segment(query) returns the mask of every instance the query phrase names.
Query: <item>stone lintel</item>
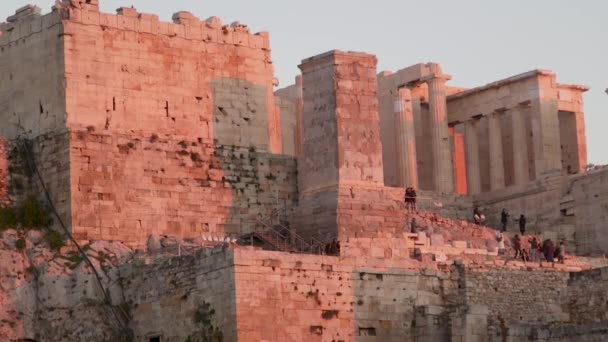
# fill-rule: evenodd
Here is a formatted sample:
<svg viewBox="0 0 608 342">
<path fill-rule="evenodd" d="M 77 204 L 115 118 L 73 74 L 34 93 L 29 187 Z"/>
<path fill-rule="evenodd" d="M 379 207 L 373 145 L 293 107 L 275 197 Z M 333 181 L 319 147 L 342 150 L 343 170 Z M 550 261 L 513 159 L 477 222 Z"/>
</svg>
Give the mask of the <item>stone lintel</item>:
<svg viewBox="0 0 608 342">
<path fill-rule="evenodd" d="M 448 101 L 465 97 L 479 93 L 489 89 L 498 88 L 512 83 L 524 80 L 530 78 L 542 76 L 548 76 L 555 77 L 556 75 L 552 71 L 541 69 L 536 69 L 531 71 L 517 75 L 478 87 L 459 92 L 452 95 L 448 96 Z"/>
</svg>

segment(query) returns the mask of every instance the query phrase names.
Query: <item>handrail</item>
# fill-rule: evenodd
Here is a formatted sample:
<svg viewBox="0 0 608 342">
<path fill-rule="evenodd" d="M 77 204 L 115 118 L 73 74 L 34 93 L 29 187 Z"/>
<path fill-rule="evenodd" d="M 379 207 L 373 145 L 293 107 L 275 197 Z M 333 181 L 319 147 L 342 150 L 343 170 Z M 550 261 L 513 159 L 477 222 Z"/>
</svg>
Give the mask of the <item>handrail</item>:
<svg viewBox="0 0 608 342">
<path fill-rule="evenodd" d="M 309 243 L 307 240 L 280 223 L 276 225 L 282 229 L 279 231 L 274 227 L 261 219 L 256 217 L 254 221 L 264 227 L 263 231 L 254 229 L 254 233 L 260 234 L 261 233 L 268 233 L 277 240 L 285 245 L 285 247 L 293 249 L 297 252 L 321 253 L 325 244 L 311 236 Z M 284 235 L 281 231 L 288 231 L 289 235 Z"/>
</svg>

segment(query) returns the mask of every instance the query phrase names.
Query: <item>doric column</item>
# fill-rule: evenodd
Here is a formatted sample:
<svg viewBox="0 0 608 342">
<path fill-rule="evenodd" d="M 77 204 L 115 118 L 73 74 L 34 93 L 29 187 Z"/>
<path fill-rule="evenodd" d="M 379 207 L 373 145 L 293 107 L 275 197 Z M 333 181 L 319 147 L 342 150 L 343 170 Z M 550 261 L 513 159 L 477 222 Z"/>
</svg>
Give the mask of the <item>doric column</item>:
<svg viewBox="0 0 608 342">
<path fill-rule="evenodd" d="M 398 94 L 398 98 L 394 106 L 395 114 L 398 162 L 400 187 L 410 186 L 418 189 L 417 161 L 416 156 L 416 146 L 414 120 L 411 93 L 410 89 L 406 88 L 400 88 Z"/>
<path fill-rule="evenodd" d="M 481 180 L 480 175 L 479 154 L 478 135 L 477 130 L 478 120 L 472 119 L 465 123 L 465 144 L 466 149 L 465 153 L 466 161 L 467 178 L 468 192 L 471 195 L 477 194 L 481 192 Z"/>
<path fill-rule="evenodd" d="M 489 115 L 488 118 L 489 152 L 490 160 L 489 159 L 490 167 L 490 186 L 491 190 L 496 190 L 504 188 L 505 184 L 504 164 L 502 140 L 501 117 L 501 112 L 496 112 Z"/>
<path fill-rule="evenodd" d="M 445 193 L 453 193 L 454 189 L 452 159 L 448 128 L 447 114 L 446 91 L 445 84 L 446 78 L 441 76 L 436 76 L 426 80 L 428 86 L 429 98 L 429 113 L 431 117 L 431 142 L 433 150 L 433 169 L 435 180 L 435 191 Z"/>
<path fill-rule="evenodd" d="M 513 156 L 514 178 L 514 184 L 517 185 L 526 183 L 529 179 L 528 160 L 528 151 L 525 120 L 525 108 L 519 106 L 510 109 L 512 126 Z"/>
</svg>

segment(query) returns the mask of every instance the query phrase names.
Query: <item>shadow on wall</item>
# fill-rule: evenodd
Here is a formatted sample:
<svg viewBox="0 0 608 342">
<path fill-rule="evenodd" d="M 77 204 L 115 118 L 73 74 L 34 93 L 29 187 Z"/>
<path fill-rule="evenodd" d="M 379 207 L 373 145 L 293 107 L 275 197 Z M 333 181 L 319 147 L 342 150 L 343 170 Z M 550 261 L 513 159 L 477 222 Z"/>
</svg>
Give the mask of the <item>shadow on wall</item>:
<svg viewBox="0 0 608 342">
<path fill-rule="evenodd" d="M 225 235 L 244 234 L 250 232 L 262 222 L 277 222 L 269 219 L 273 211 L 279 211 L 283 208 L 290 208 L 295 205 L 297 198 L 297 178 L 296 161 L 294 157 L 269 153 L 268 109 L 266 88 L 246 81 L 228 78 L 211 80 L 211 86 L 213 97 L 213 111 L 212 134 L 214 145 L 213 156 L 210 161 L 210 173 L 216 173 L 215 168 L 222 173 L 216 176 L 223 184 L 222 186 L 230 188 L 232 193 L 232 202 L 226 220 L 223 224 Z"/>
</svg>

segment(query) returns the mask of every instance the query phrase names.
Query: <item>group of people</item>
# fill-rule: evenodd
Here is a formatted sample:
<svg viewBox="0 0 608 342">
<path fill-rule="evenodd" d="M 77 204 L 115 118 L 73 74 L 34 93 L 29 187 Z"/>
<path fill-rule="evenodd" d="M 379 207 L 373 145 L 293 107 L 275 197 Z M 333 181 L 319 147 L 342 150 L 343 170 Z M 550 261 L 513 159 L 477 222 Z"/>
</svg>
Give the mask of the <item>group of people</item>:
<svg viewBox="0 0 608 342">
<path fill-rule="evenodd" d="M 406 208 L 406 209 L 414 211 L 416 211 L 416 199 L 417 195 L 416 190 L 412 187 L 407 187 L 405 191 L 405 196 L 404 200 Z"/>
<path fill-rule="evenodd" d="M 546 239 L 541 243 L 535 236 L 528 240 L 528 246 L 524 246 L 521 237 L 517 233 L 512 240 L 512 246 L 515 252 L 514 258 L 516 259 L 521 258 L 524 262 L 529 261 L 540 261 L 544 260 L 553 263 L 556 261 L 563 264 L 565 259 L 566 251 L 566 247 L 563 240 L 556 245 L 551 239 Z M 499 250 L 502 244 L 499 240 Z M 504 239 L 501 235 L 499 239 L 503 240 Z M 504 241 L 502 245 L 504 251 Z M 499 238 L 497 234 L 497 241 Z M 497 233 L 502 235 L 500 232 Z"/>
<path fill-rule="evenodd" d="M 334 238 L 331 243 L 327 243 L 325 246 L 325 254 L 328 255 L 339 255 L 340 253 L 340 242 L 335 238 Z"/>
</svg>

